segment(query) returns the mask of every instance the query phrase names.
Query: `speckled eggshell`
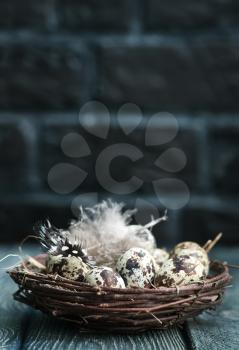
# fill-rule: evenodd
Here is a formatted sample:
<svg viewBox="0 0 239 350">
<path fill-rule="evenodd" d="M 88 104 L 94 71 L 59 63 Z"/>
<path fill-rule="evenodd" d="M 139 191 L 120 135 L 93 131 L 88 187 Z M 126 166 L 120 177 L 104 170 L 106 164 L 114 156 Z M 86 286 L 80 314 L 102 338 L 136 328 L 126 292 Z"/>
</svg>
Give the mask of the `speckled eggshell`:
<svg viewBox="0 0 239 350">
<path fill-rule="evenodd" d="M 128 250 L 123 254 L 119 258 L 116 265 L 116 269 L 121 276 L 124 280 L 126 287 L 130 288 L 132 287 L 145 288 L 150 287 L 154 279 L 155 275 L 155 262 L 151 254 L 146 250 L 142 248 L 132 248 Z"/>
<path fill-rule="evenodd" d="M 204 271 L 207 276 L 209 272 L 209 260 L 207 252 L 202 248 L 200 246 L 199 248 L 193 249 L 182 249 L 177 252 L 176 256 L 183 256 L 188 255 L 194 257 L 202 263 L 204 267 Z"/>
<path fill-rule="evenodd" d="M 173 255 L 177 255 L 179 251 L 181 251 L 183 249 L 191 249 L 193 250 L 198 249 L 202 249 L 202 248 L 198 243 L 190 241 L 185 241 L 183 242 L 182 242 L 176 245 L 170 253 L 171 257 Z"/>
<path fill-rule="evenodd" d="M 118 288 L 125 288 L 125 284 L 122 278 L 118 273 L 114 272 L 112 268 L 106 267 L 102 266 L 104 267 L 95 267 L 90 271 L 86 274 L 86 282 L 93 286 L 103 287 Z"/>
<path fill-rule="evenodd" d="M 57 273 L 58 268 L 59 270 L 59 265 L 60 265 L 62 260 L 62 256 L 56 256 L 49 254 L 48 255 L 46 259 L 46 271 L 47 273 L 52 274 Z"/>
<path fill-rule="evenodd" d="M 169 254 L 166 250 L 158 248 L 156 248 L 153 252 L 153 257 L 156 263 L 157 267 L 157 268 L 161 268 L 160 267 L 163 263 L 165 261 L 168 259 L 169 259 Z"/>
<path fill-rule="evenodd" d="M 204 280 L 206 276 L 204 266 L 199 260 L 194 257 L 185 255 L 186 256 L 175 256 L 165 261 L 161 267 L 159 272 L 156 274 L 155 283 L 155 287 L 161 286 L 165 286 L 169 287 L 186 285 L 200 282 Z"/>
<path fill-rule="evenodd" d="M 82 281 L 80 282 L 84 281 L 86 273 L 90 270 L 89 266 L 84 263 L 81 258 L 72 256 L 68 257 L 55 256 L 49 255 L 46 263 L 46 267 L 47 273 L 52 274 L 57 274 L 63 277 L 67 278 L 71 280 Z"/>
</svg>

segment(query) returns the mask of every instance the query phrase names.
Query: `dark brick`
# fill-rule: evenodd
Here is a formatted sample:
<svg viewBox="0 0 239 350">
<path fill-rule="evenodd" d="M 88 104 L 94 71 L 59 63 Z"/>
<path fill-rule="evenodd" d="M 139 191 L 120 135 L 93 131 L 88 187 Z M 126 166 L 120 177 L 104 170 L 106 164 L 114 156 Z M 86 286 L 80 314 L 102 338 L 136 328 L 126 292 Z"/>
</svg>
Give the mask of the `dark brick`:
<svg viewBox="0 0 239 350">
<path fill-rule="evenodd" d="M 88 175 L 81 186 L 80 186 L 74 191 L 74 195 L 87 192 L 101 192 L 105 190 L 97 181 L 95 169 L 96 160 L 99 154 L 109 145 L 117 143 L 116 136 L 117 134 L 113 129 L 105 140 L 93 135 L 82 128 L 79 122 L 76 119 L 75 122 L 58 124 L 49 122 L 41 129 L 42 141 L 40 151 L 40 166 L 41 176 L 44 180 L 47 188 L 49 188 L 48 183 L 48 175 L 53 166 L 60 163 L 67 163 L 78 167 L 88 173 Z M 61 142 L 65 136 L 72 132 L 77 133 L 83 136 L 89 147 L 91 153 L 87 156 L 74 158 L 70 157 L 63 152 L 61 148 Z M 62 183 L 64 188 L 64 181 L 66 181 L 65 174 L 62 173 Z M 100 126 L 100 122 L 97 127 L 99 130 Z M 127 173 L 123 175 L 127 178 Z M 72 170 L 72 175 L 73 177 L 74 170 Z M 118 179 L 119 181 L 123 181 L 123 179 Z M 71 174 L 67 175 L 71 177 Z M 52 189 L 50 189 L 51 193 Z"/>
<path fill-rule="evenodd" d="M 147 129 L 147 124 L 145 127 L 140 130 L 136 130 L 131 134 L 125 138 L 125 142 L 132 144 L 139 148 L 142 152 L 143 158 L 134 163 L 129 166 L 126 163 L 122 168 L 122 173 L 127 175 L 128 178 L 134 175 L 138 176 L 139 178 L 143 180 L 144 184 L 140 190 L 140 193 L 147 194 L 154 193 L 152 186 L 152 181 L 164 178 L 175 178 L 184 181 L 189 187 L 191 191 L 196 191 L 198 188 L 198 167 L 197 163 L 198 153 L 198 143 L 196 131 L 190 128 L 188 129 L 180 129 L 177 135 L 172 139 L 174 140 L 162 144 L 151 146 L 145 144 L 145 133 Z M 187 159 L 185 167 L 179 167 L 179 171 L 171 172 L 161 168 L 155 164 L 156 160 L 171 148 L 181 150 L 185 155 Z M 153 129 L 149 131 L 151 138 L 158 139 L 162 137 L 162 135 L 168 134 L 172 134 L 172 126 L 168 125 L 164 121 L 160 122 L 160 118 L 159 116 L 158 126 L 154 125 Z M 166 156 L 167 159 L 164 165 L 172 165 L 174 169 L 178 161 L 182 164 L 174 149 L 174 151 Z M 117 172 L 117 167 L 113 170 Z M 172 191 L 177 190 L 172 188 Z"/>
<path fill-rule="evenodd" d="M 29 234 L 33 233 L 33 226 L 36 222 L 44 220 L 47 218 L 57 227 L 62 228 L 66 228 L 71 220 L 74 216 L 71 210 L 71 203 L 72 197 L 63 197 L 55 195 L 47 196 L 39 196 L 28 196 L 12 197 L 11 199 L 7 199 L 2 196 L 0 200 L 0 242 L 19 242 Z M 161 224 L 160 226 L 155 227 L 153 231 L 160 247 L 164 246 L 166 244 L 172 244 L 178 242 L 177 231 L 175 227 L 176 221 L 176 216 L 170 212 L 169 215 L 170 219 L 169 222 Z M 149 208 L 150 202 L 146 197 L 144 202 L 141 202 L 141 206 L 138 206 L 140 217 L 138 221 L 133 220 L 132 223 L 141 223 L 143 224 L 150 221 L 152 212 Z M 123 198 L 118 198 L 114 197 L 113 199 L 117 201 L 124 201 L 126 205 L 125 208 L 131 208 L 135 207 L 136 199 L 132 196 L 127 196 Z M 158 202 L 151 203 L 154 209 L 158 210 L 158 215 L 162 216 L 163 209 Z M 97 200 L 101 201 L 105 197 L 99 196 Z M 87 201 L 85 196 L 86 202 L 81 202 L 81 204 L 86 205 Z"/>
<path fill-rule="evenodd" d="M 129 16 L 128 4 L 126 0 L 121 1 L 115 0 L 105 0 L 101 1 L 93 0 L 85 0 L 81 1 L 73 0 L 57 0 L 56 7 L 59 20 L 59 25 L 60 29 L 67 30 L 75 31 L 80 30 L 92 31 L 92 30 L 105 32 L 109 30 L 116 31 L 126 30 L 128 28 Z"/>
<path fill-rule="evenodd" d="M 198 144 L 196 131 L 191 128 L 182 129 L 172 141 L 158 146 L 145 146 L 145 139 L 146 125 L 143 124 L 127 136 L 118 125 L 113 123 L 106 139 L 102 139 L 89 133 L 75 120 L 76 122 L 59 124 L 50 122 L 41 128 L 40 138 L 41 142 L 40 155 L 40 169 L 41 177 L 45 182 L 45 188 L 49 188 L 50 192 L 52 192 L 47 183 L 48 175 L 54 165 L 61 163 L 67 163 L 76 166 L 85 171 L 88 175 L 84 181 L 77 189 L 73 191 L 74 195 L 81 193 L 92 192 L 102 193 L 107 191 L 109 197 L 113 194 L 117 194 L 117 186 L 109 181 L 105 185 L 104 178 L 105 164 L 98 168 L 97 174 L 95 168 L 97 159 L 99 155 L 103 155 L 103 161 L 109 157 L 105 152 L 112 146 L 110 153 L 114 151 L 110 167 L 110 173 L 113 179 L 120 183 L 128 180 L 135 176 L 142 181 L 142 185 L 137 191 L 131 186 L 125 189 L 125 194 L 133 193 L 140 196 L 154 193 L 152 182 L 161 178 L 170 177 L 177 178 L 185 182 L 189 187 L 190 191 L 197 191 L 199 186 L 198 177 L 198 167 L 197 163 L 198 153 Z M 172 147 L 180 148 L 185 154 L 187 158 L 186 166 L 175 173 L 168 172 L 156 166 L 154 163 L 163 152 Z M 64 137 L 72 132 L 77 133 L 83 136 L 89 146 L 91 154 L 84 157 L 70 157 L 62 152 L 61 143 Z M 149 131 L 152 138 L 159 137 L 164 133 L 169 133 L 172 126 L 167 125 L 164 121 L 159 120 L 158 125 Z M 74 169 L 72 175 L 68 173 L 68 175 L 62 173 L 62 177 L 61 181 L 64 186 L 68 187 L 66 183 L 70 177 L 74 175 Z M 130 157 L 135 154 L 133 147 L 141 153 L 140 158 L 136 161 L 132 161 Z M 126 148 L 126 152 L 120 155 L 121 151 Z M 178 159 L 171 159 L 175 163 Z M 99 172 L 103 182 L 99 178 Z M 102 126 L 99 121 L 98 127 Z M 100 120 L 100 115 L 96 119 Z M 120 189 L 121 196 L 123 194 Z M 115 146 L 119 148 L 114 149 Z"/>
<path fill-rule="evenodd" d="M 36 1 L 28 0 L 21 1 L 15 0 L 2 0 L 0 3 L 0 12 L 1 16 L 0 23 L 0 29 L 9 29 L 13 30 L 18 29 L 43 29 L 43 30 L 51 28 L 52 23 L 52 19 L 51 19 L 53 0 L 41 0 L 40 2 Z"/>
<path fill-rule="evenodd" d="M 16 125 L 5 123 L 0 122 L 0 162 L 1 166 L 0 177 L 0 193 L 6 193 L 14 191 L 20 191 L 25 188 L 26 190 L 27 166 L 27 145 L 25 141 L 24 136 L 20 128 Z"/>
<path fill-rule="evenodd" d="M 185 210 L 183 215 L 182 222 L 182 239 L 185 240 L 196 241 L 202 244 L 206 242 L 209 239 L 213 238 L 218 232 L 223 232 L 223 237 L 220 244 L 238 244 L 239 240 L 238 231 L 239 224 L 239 220 L 237 208 L 237 203 L 231 203 L 227 198 L 222 202 L 219 208 L 216 207 L 212 208 L 209 202 L 211 202 L 204 197 L 204 208 L 200 207 L 192 209 Z"/>
<path fill-rule="evenodd" d="M 89 157 L 91 156 L 76 158 L 71 158 L 64 154 L 61 148 L 61 143 L 64 137 L 70 133 L 80 133 L 84 138 L 88 134 L 84 131 L 76 120 L 75 122 L 66 124 L 65 123 L 59 124 L 49 122 L 44 126 L 42 126 L 40 133 L 41 144 L 40 145 L 40 154 L 39 165 L 41 177 L 45 183 L 45 187 L 49 189 L 50 193 L 54 191 L 48 187 L 48 175 L 53 166 L 60 163 L 68 163 L 76 166 L 91 174 L 89 178 L 85 180 L 84 185 L 81 192 L 90 188 L 94 191 L 97 187 L 95 183 L 94 170 L 94 161 Z M 92 141 L 88 144 L 93 152 L 97 146 Z M 62 184 L 66 180 L 64 174 L 62 174 Z M 95 142 L 97 145 L 97 138 Z M 73 171 L 72 174 L 73 177 Z"/>
<path fill-rule="evenodd" d="M 214 190 L 219 193 L 227 193 L 234 196 L 239 193 L 239 166 L 238 168 L 239 160 L 239 127 L 234 126 L 228 127 L 226 121 L 223 127 L 216 128 L 212 128 L 210 136 L 210 148 L 211 164 L 210 168 L 213 185 Z"/>
<path fill-rule="evenodd" d="M 56 204 L 54 205 L 35 203 L 25 203 L 22 199 L 21 204 L 19 201 L 14 203 L 5 203 L 1 201 L 0 206 L 0 242 L 6 242 L 15 241 L 19 242 L 29 234 L 33 234 L 33 226 L 37 221 L 41 221 L 47 218 L 55 225 L 58 227 L 67 227 L 68 222 L 72 218 L 72 214 L 70 210 L 70 205 L 66 204 L 62 206 Z"/>
<path fill-rule="evenodd" d="M 0 74 L 1 78 L 0 85 L 0 108 L 5 109 L 33 109 L 37 110 L 52 109 L 72 109 L 77 108 L 82 100 L 88 99 L 89 85 L 94 67 L 91 66 L 91 60 L 84 49 L 77 43 L 57 41 L 47 41 L 43 39 L 37 38 L 33 41 L 18 41 L 18 43 L 13 43 L 8 41 L 0 43 Z"/>
<path fill-rule="evenodd" d="M 145 108 L 157 110 L 180 111 L 195 111 L 199 110 L 218 111 L 234 111 L 239 109 L 238 101 L 239 97 L 239 47 L 237 42 L 214 38 L 204 39 L 193 40 L 187 44 L 178 40 L 163 41 L 159 44 L 147 46 L 142 45 L 126 46 L 119 44 L 107 44 L 102 48 L 101 63 L 101 78 L 99 88 L 99 98 L 109 105 L 118 106 L 125 102 L 133 102 Z"/>
<path fill-rule="evenodd" d="M 150 30 L 177 30 L 194 29 L 198 30 L 216 28 L 224 28 L 238 24 L 239 16 L 239 4 L 237 0 L 204 0 L 200 1 L 192 0 L 184 0 L 179 2 L 175 0 L 164 0 L 160 1 L 154 0 L 145 1 L 145 10 L 146 14 L 145 16 L 146 28 Z"/>
</svg>

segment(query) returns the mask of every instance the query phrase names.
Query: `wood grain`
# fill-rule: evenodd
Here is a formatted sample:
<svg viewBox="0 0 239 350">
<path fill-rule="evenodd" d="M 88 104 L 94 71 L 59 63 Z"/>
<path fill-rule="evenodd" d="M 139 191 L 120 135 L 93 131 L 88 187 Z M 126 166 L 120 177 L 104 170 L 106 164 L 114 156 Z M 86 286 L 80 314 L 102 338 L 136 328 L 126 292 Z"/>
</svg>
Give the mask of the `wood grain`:
<svg viewBox="0 0 239 350">
<path fill-rule="evenodd" d="M 14 302 L 11 295 L 17 288 L 6 273 L 5 270 L 0 270 L 0 309 L 0 349 L 20 349 L 23 331 L 23 325 L 25 317 L 24 310 L 25 310 L 24 306 L 22 307 L 18 306 L 16 302 Z M 10 252 L 14 252 L 14 248 L 9 247 L 5 246 L 0 248 L 0 258 L 1 258 Z M 7 268 L 10 260 L 6 260 L 0 264 L 1 269 Z M 11 264 L 13 261 L 11 258 Z M 16 262 L 16 259 L 13 260 Z"/>
<path fill-rule="evenodd" d="M 216 311 L 210 314 L 204 313 L 195 320 L 189 321 L 188 320 L 186 330 L 193 349 L 208 350 L 235 350 L 239 349 L 239 294 L 239 270 L 231 269 L 231 273 L 234 278 L 232 282 L 232 287 L 227 289 L 224 302 Z M 239 249 L 229 248 L 231 249 L 214 249 L 213 257 L 223 261 L 234 264 L 239 265 Z"/>
<path fill-rule="evenodd" d="M 174 328 L 166 331 L 155 331 L 149 332 L 139 335 L 107 335 L 88 333 L 80 333 L 75 327 L 60 321 L 50 318 L 39 313 L 34 313 L 34 316 L 32 317 L 25 341 L 23 345 L 23 350 L 31 350 L 35 349 L 42 350 L 48 349 L 59 350 L 63 349 L 92 350 L 101 349 L 124 350 L 133 349 L 138 350 L 142 349 L 179 350 L 187 349 L 185 343 L 178 329 Z"/>
<path fill-rule="evenodd" d="M 10 349 L 12 350 L 17 349 L 21 349 L 24 333 L 28 322 L 29 312 L 29 308 L 13 300 L 12 294 L 17 290 L 17 287 L 7 274 L 4 268 L 7 268 L 8 266 L 17 262 L 17 258 L 6 260 L 0 263 L 0 328 L 0 350 Z M 0 259 L 7 254 L 12 253 L 17 253 L 17 246 L 0 246 Z"/>
<path fill-rule="evenodd" d="M 28 350 L 35 349 L 39 350 L 58 349 L 85 349 L 89 350 L 102 349 L 122 350 L 133 349 L 163 349 L 168 350 L 194 348 L 192 349 L 209 350 L 235 350 L 239 349 L 239 305 L 238 301 L 239 279 L 239 270 L 231 270 L 234 276 L 233 287 L 227 290 L 225 301 L 223 305 L 213 314 L 204 314 L 193 321 L 189 321 L 186 326 L 187 338 L 188 343 L 186 344 L 179 329 L 174 328 L 164 331 L 159 331 L 149 332 L 139 335 L 101 335 L 80 333 L 78 329 L 69 324 L 46 316 L 19 303 L 15 302 L 12 298 L 12 293 L 17 289 L 16 286 L 5 272 L 0 274 L 0 350 L 7 349 L 23 349 Z M 221 250 L 215 248 L 214 255 L 217 259 L 226 260 L 234 264 L 239 264 L 239 249 Z M 0 248 L 0 258 L 10 251 L 14 252 L 17 248 L 4 246 Z M 8 265 L 9 261 L 1 264 L 1 268 Z"/>
<path fill-rule="evenodd" d="M 130 349 L 143 349 L 147 348 L 167 350 L 185 350 L 186 346 L 180 331 L 176 328 L 164 331 L 159 331 L 149 332 L 139 335 L 106 335 L 80 333 L 78 329 L 67 323 L 46 316 L 19 303 L 15 302 L 12 298 L 12 294 L 17 288 L 7 275 L 4 273 L 1 277 L 4 287 L 0 291 L 1 304 L 0 325 L 0 349 L 23 349 L 28 350 L 35 349 L 39 350 L 58 349 L 105 349 L 121 349 L 125 350 Z M 9 252 L 9 247 L 1 248 L 0 257 Z M 11 247 L 11 251 L 16 251 L 16 248 Z M 9 262 L 4 264 L 7 266 Z"/>
</svg>

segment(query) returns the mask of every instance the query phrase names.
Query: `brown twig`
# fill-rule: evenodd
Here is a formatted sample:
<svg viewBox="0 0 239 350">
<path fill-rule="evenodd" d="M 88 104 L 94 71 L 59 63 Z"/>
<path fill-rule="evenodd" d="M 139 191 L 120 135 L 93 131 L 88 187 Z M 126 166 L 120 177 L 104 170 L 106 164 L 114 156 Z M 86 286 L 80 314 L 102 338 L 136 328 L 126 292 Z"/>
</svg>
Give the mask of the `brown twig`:
<svg viewBox="0 0 239 350">
<path fill-rule="evenodd" d="M 224 233 L 219 233 L 213 240 L 209 240 L 206 244 L 206 249 L 204 245 L 204 248 L 208 254 L 221 238 L 223 234 Z"/>
<path fill-rule="evenodd" d="M 204 249 L 206 250 L 209 245 L 212 241 L 213 240 L 208 240 L 203 246 Z"/>
<path fill-rule="evenodd" d="M 55 317 L 75 323 L 82 330 L 93 330 L 99 332 L 130 332 L 134 333 L 152 329 L 164 329 L 173 325 L 181 325 L 187 318 L 196 316 L 204 310 L 214 307 L 221 302 L 223 293 L 231 279 L 226 264 L 215 261 L 211 263 L 211 267 L 215 272 L 214 276 L 208 277 L 203 284 L 197 283 L 185 286 L 149 288 L 130 288 L 122 289 L 93 287 L 86 283 L 69 280 L 56 275 L 48 275 L 44 273 L 35 272 L 35 270 L 26 271 L 23 265 L 10 271 L 10 275 L 19 286 L 19 291 L 15 295 L 15 299 L 40 310 Z M 44 265 L 45 256 L 41 255 L 33 258 L 40 263 Z M 34 268 L 28 262 L 28 269 Z"/>
<path fill-rule="evenodd" d="M 239 265 L 230 264 L 226 263 L 227 266 L 231 268 L 239 269 Z"/>
</svg>

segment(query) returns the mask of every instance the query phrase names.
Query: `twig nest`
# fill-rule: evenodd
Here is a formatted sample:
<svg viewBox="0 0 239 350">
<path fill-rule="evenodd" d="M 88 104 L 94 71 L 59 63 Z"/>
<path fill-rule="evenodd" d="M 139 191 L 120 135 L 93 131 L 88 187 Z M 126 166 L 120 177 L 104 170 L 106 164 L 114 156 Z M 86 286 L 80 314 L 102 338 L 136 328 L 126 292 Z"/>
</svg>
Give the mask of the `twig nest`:
<svg viewBox="0 0 239 350">
<path fill-rule="evenodd" d="M 57 274 L 63 277 L 67 278 L 71 280 L 82 281 L 80 282 L 84 281 L 85 277 L 85 276 L 90 269 L 88 265 L 84 263 L 80 257 L 70 256 L 71 257 L 54 256 L 49 254 L 46 263 L 46 272 L 50 274 Z"/>
<path fill-rule="evenodd" d="M 182 242 L 175 246 L 175 247 L 171 253 L 171 256 L 183 256 L 188 255 L 194 257 L 200 261 L 203 265 L 204 266 L 205 274 L 207 275 L 209 271 L 209 260 L 208 255 L 205 249 L 203 248 L 198 244 L 194 242 L 186 241 L 187 242 Z"/>
<path fill-rule="evenodd" d="M 158 270 L 162 265 L 165 261 L 169 259 L 169 254 L 166 250 L 158 248 L 154 249 L 153 253 L 153 257 L 155 261 L 156 265 L 156 270 Z"/>
<path fill-rule="evenodd" d="M 200 282 L 204 280 L 206 276 L 204 267 L 202 263 L 196 258 L 192 256 L 185 255 L 183 256 L 175 256 L 165 261 L 156 275 L 155 282 L 155 286 L 165 286 L 169 287 L 185 285 L 196 283 Z"/>
<path fill-rule="evenodd" d="M 85 278 L 86 282 L 93 286 L 105 287 L 118 288 L 125 288 L 125 284 L 123 279 L 122 278 L 118 273 L 114 272 L 112 268 L 103 266 L 101 267 L 95 267 L 90 271 L 86 274 Z"/>
<path fill-rule="evenodd" d="M 116 265 L 116 269 L 124 280 L 126 287 L 133 287 L 144 288 L 150 287 L 154 279 L 155 275 L 155 262 L 153 258 L 149 252 L 142 248 L 136 247 L 128 250 L 123 254 L 119 258 Z"/>
</svg>

